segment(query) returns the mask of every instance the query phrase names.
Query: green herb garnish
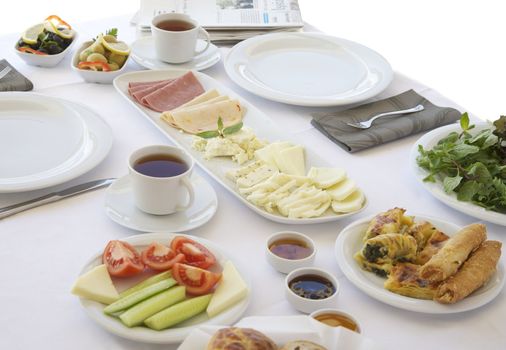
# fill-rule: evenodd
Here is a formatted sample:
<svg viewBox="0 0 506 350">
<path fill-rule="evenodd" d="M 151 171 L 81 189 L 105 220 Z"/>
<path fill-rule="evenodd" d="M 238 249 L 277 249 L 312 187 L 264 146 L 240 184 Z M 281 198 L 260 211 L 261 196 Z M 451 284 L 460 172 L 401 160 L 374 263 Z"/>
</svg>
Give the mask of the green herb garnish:
<svg viewBox="0 0 506 350">
<path fill-rule="evenodd" d="M 217 130 L 205 131 L 197 134 L 197 136 L 207 139 L 209 138 L 222 137 L 238 132 L 242 127 L 244 123 L 240 122 L 238 123 L 225 128 L 224 127 L 223 121 L 221 117 L 218 117 L 217 126 Z"/>
<path fill-rule="evenodd" d="M 490 210 L 506 214 L 506 116 L 502 116 L 493 124 L 496 129 L 485 129 L 472 135 L 468 132 L 475 127 L 469 124 L 469 116 L 465 112 L 460 119 L 461 133 L 453 132 L 442 139 L 430 150 L 426 150 L 420 145 L 418 149 L 419 153 L 417 160 L 418 165 L 430 173 L 423 181 L 435 182 L 438 180 L 442 181 L 444 189 L 447 193 L 456 192 L 458 200 L 471 202 Z"/>
<path fill-rule="evenodd" d="M 106 35 L 111 35 L 117 38 L 118 33 L 118 29 L 116 28 L 112 28 L 106 31 Z"/>
</svg>

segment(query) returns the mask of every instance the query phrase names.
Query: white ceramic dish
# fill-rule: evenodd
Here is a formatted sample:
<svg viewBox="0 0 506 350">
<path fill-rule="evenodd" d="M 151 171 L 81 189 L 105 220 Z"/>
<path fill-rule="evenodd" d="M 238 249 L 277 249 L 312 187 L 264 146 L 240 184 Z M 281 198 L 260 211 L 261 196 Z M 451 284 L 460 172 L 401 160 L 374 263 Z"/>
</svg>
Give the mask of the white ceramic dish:
<svg viewBox="0 0 506 350">
<path fill-rule="evenodd" d="M 55 66 L 62 61 L 65 56 L 70 52 L 73 46 L 77 40 L 78 36 L 77 32 L 74 31 L 74 35 L 73 39 L 71 43 L 65 50 L 58 54 L 52 55 L 39 55 L 18 51 L 18 45 L 16 42 L 14 49 L 18 56 L 25 61 L 28 65 L 43 67 L 51 67 Z"/>
<path fill-rule="evenodd" d="M 380 346 L 370 339 L 358 333 L 354 332 L 342 327 L 332 328 L 328 327 L 308 316 L 300 315 L 292 316 L 258 316 L 246 317 L 233 326 L 247 328 L 252 328 L 261 332 L 267 336 L 275 342 L 279 349 L 288 342 L 304 339 L 321 345 L 330 350 L 380 350 L 385 348 Z M 213 334 L 224 326 L 209 326 L 205 327 L 201 327 L 191 332 L 178 349 L 179 350 L 203 350 L 207 349 L 207 345 Z"/>
<path fill-rule="evenodd" d="M 148 36 L 137 39 L 131 46 L 131 53 L 133 60 L 142 66 L 148 69 L 191 69 L 199 71 L 210 67 L 217 63 L 221 60 L 221 54 L 219 48 L 212 44 L 209 47 L 206 51 L 201 54 L 194 57 L 191 61 L 178 64 L 172 64 L 159 60 L 156 55 L 154 44 L 154 40 L 152 36 Z M 200 50 L 204 48 L 207 42 L 198 38 L 196 50 Z"/>
<path fill-rule="evenodd" d="M 453 305 L 445 305 L 429 300 L 422 300 L 399 295 L 386 290 L 383 286 L 385 279 L 377 276 L 370 272 L 362 270 L 353 257 L 356 252 L 360 250 L 363 244 L 362 239 L 369 223 L 374 215 L 357 221 L 344 228 L 338 236 L 335 246 L 335 253 L 340 269 L 351 282 L 358 288 L 371 297 L 377 300 L 398 308 L 422 313 L 435 314 L 446 314 L 462 312 L 478 308 L 493 300 L 499 293 L 504 285 L 505 279 L 504 266 L 500 260 L 497 271 L 492 277 L 488 283 L 466 298 Z M 441 231 L 450 236 L 454 235 L 461 227 L 443 220 L 415 214 L 415 222 L 428 221 Z"/>
<path fill-rule="evenodd" d="M 0 157 L 2 161 L 0 165 L 0 193 L 28 191 L 47 187 L 65 182 L 85 173 L 100 163 L 110 150 L 112 143 L 112 132 L 109 126 L 94 111 L 80 104 L 42 95 L 23 92 L 5 92 L 0 95 Z"/>
<path fill-rule="evenodd" d="M 337 306 L 337 300 L 340 290 L 339 282 L 332 274 L 322 269 L 314 267 L 304 267 L 293 270 L 286 276 L 284 285 L 285 287 L 285 297 L 295 309 L 301 312 L 309 314 L 317 310 L 327 308 L 333 308 Z M 335 288 L 334 294 L 324 299 L 310 299 L 302 297 L 296 294 L 290 289 L 289 284 L 295 278 L 304 275 L 314 275 L 321 276 L 330 281 Z"/>
<path fill-rule="evenodd" d="M 233 47 L 224 59 L 225 70 L 232 81 L 252 93 L 274 101 L 301 106 L 327 106 L 351 104 L 368 99 L 380 93 L 391 83 L 393 73 L 389 63 L 378 53 L 360 44 L 319 33 L 274 33 L 254 37 L 241 42 Z"/>
<path fill-rule="evenodd" d="M 298 268 L 312 266 L 316 255 L 316 247 L 314 241 L 308 236 L 298 232 L 292 231 L 280 231 L 269 236 L 266 242 L 265 252 L 268 262 L 279 272 L 286 274 Z M 273 253 L 270 248 L 273 243 L 279 240 L 284 240 L 287 239 L 292 239 L 304 242 L 307 247 L 312 250 L 312 253 L 307 257 L 300 259 L 289 259 L 283 258 Z"/>
<path fill-rule="evenodd" d="M 90 83 L 111 84 L 116 77 L 124 73 L 126 67 L 129 59 L 131 55 L 128 55 L 127 59 L 123 65 L 119 70 L 106 72 L 81 69 L 78 68 L 79 60 L 80 53 L 87 48 L 94 42 L 90 41 L 85 41 L 76 51 L 72 59 L 71 65 L 72 69 L 80 75 L 85 81 Z"/>
<path fill-rule="evenodd" d="M 216 194 L 212 186 L 201 177 L 194 173 L 191 180 L 195 190 L 195 199 L 193 205 L 185 211 L 179 212 L 169 215 L 151 215 L 143 212 L 136 208 L 133 197 L 130 179 L 128 175 L 120 178 L 108 187 L 106 191 L 105 204 L 106 213 L 112 220 L 121 225 L 136 230 L 146 232 L 184 232 L 200 226 L 209 221 L 214 215 L 217 209 L 218 205 Z"/>
<path fill-rule="evenodd" d="M 409 158 L 409 163 L 416 179 L 421 183 L 423 187 L 427 190 L 436 198 L 447 205 L 457 210 L 473 217 L 491 222 L 499 225 L 506 226 L 506 214 L 495 212 L 484 208 L 469 202 L 459 201 L 455 193 L 449 194 L 445 192 L 441 181 L 435 183 L 422 181 L 428 174 L 427 170 L 420 168 L 417 164 L 416 159 L 419 155 L 418 148 L 419 144 L 427 150 L 432 149 L 439 141 L 450 133 L 455 131 L 460 133 L 461 129 L 459 124 L 452 124 L 434 130 L 424 135 L 416 141 L 411 150 Z M 475 128 L 470 131 L 472 134 L 487 128 L 493 128 L 493 125 L 483 124 L 477 124 Z"/>
<path fill-rule="evenodd" d="M 87 313 L 95 322 L 108 331 L 119 336 L 132 340 L 149 343 L 159 343 L 161 344 L 182 342 L 187 335 L 194 329 L 200 326 L 207 325 L 230 325 L 237 321 L 245 311 L 249 304 L 251 296 L 250 292 L 247 297 L 235 305 L 214 317 L 210 318 L 204 313 L 171 328 L 161 331 L 157 331 L 144 327 L 137 327 L 129 328 L 123 325 L 119 319 L 114 317 L 108 316 L 103 313 L 104 304 L 80 298 L 81 303 Z M 133 236 L 122 239 L 139 249 L 143 248 L 155 241 L 166 244 L 176 235 L 167 233 L 153 233 Z M 221 249 L 219 245 L 207 240 L 198 237 L 188 236 L 190 238 L 202 244 L 210 250 L 215 256 L 218 262 L 221 266 L 231 258 Z M 101 263 L 102 255 L 102 251 L 98 251 L 85 265 L 80 274 L 82 274 Z M 126 289 L 135 283 L 132 279 L 122 280 L 115 279 L 115 285 L 119 291 Z M 247 276 L 245 271 L 238 262 L 233 261 L 234 264 L 251 291 L 251 282 Z"/>
<path fill-rule="evenodd" d="M 160 114 L 136 103 L 128 94 L 128 82 L 152 81 L 177 77 L 187 72 L 186 70 L 156 70 L 126 73 L 115 79 L 114 85 L 121 95 L 136 108 L 174 143 L 183 148 L 194 158 L 197 164 L 247 206 L 260 215 L 272 221 L 288 224 L 311 224 L 335 221 L 355 214 L 363 210 L 367 205 L 367 200 L 359 211 L 343 214 L 336 214 L 330 209 L 320 217 L 304 219 L 291 219 L 276 213 L 270 213 L 250 203 L 237 191 L 234 183 L 225 176 L 226 171 L 239 166 L 228 159 L 219 159 L 205 160 L 202 152 L 197 151 L 192 148 L 193 136 L 182 132 L 170 126 L 159 118 Z M 269 118 L 254 106 L 214 79 L 200 72 L 193 72 L 197 78 L 206 90 L 216 89 L 221 93 L 240 100 L 247 111 L 244 120 L 245 125 L 252 128 L 258 137 L 267 140 L 282 140 L 291 141 Z M 306 168 L 313 166 L 331 166 L 326 162 L 308 148 L 306 148 Z M 292 140 L 295 144 L 300 144 L 300 140 Z"/>
</svg>

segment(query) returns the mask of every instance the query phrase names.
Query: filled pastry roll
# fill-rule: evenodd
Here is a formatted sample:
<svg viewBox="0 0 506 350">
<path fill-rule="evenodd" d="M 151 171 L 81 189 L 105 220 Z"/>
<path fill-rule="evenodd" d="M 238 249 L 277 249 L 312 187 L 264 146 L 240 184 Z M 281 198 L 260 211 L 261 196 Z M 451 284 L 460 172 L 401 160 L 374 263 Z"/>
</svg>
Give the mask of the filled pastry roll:
<svg viewBox="0 0 506 350">
<path fill-rule="evenodd" d="M 440 285 L 436 293 L 434 300 L 441 303 L 448 304 L 454 303 L 464 298 L 486 283 L 494 273 L 501 254 L 501 242 L 495 241 L 486 241 L 473 253 L 458 272 Z"/>
<path fill-rule="evenodd" d="M 362 254 L 368 262 L 379 263 L 401 261 L 410 261 L 415 258 L 417 251 L 417 245 L 416 240 L 412 236 L 395 233 L 386 233 L 367 240 L 362 250 Z"/>
<path fill-rule="evenodd" d="M 404 214 L 406 210 L 401 208 L 394 208 L 384 212 L 380 213 L 373 218 L 369 224 L 364 237 L 364 241 L 382 234 L 391 233 L 401 233 L 413 224 L 413 218 L 409 216 L 405 216 Z"/>
<path fill-rule="evenodd" d="M 465 227 L 448 240 L 446 244 L 424 264 L 420 270 L 421 277 L 431 282 L 436 282 L 444 280 L 456 273 L 459 268 L 466 260 L 471 252 L 477 248 L 486 238 L 486 227 L 482 224 L 472 224 Z"/>
</svg>

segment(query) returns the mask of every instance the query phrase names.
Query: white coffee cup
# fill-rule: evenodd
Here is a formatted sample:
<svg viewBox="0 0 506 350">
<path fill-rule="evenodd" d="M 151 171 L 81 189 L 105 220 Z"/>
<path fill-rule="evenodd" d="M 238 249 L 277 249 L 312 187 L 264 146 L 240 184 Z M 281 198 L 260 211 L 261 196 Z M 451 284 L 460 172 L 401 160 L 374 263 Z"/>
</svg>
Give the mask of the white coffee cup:
<svg viewBox="0 0 506 350">
<path fill-rule="evenodd" d="M 157 58 L 162 61 L 175 64 L 189 61 L 209 48 L 210 44 L 210 38 L 208 33 L 194 20 L 187 15 L 180 13 L 166 13 L 154 17 L 151 24 L 151 29 L 154 40 L 155 49 Z M 207 43 L 204 49 L 196 52 L 196 45 L 199 34 L 203 34 Z M 159 27 L 162 23 L 172 22 L 172 26 L 167 24 L 167 27 L 175 29 L 179 27 L 180 30 L 163 29 Z M 176 26 L 177 23 L 183 24 L 180 26 Z"/>
<path fill-rule="evenodd" d="M 141 148 L 133 152 L 129 158 L 128 164 L 135 204 L 140 210 L 149 214 L 160 215 L 165 215 L 184 210 L 191 206 L 194 200 L 194 189 L 190 179 L 194 163 L 192 158 L 184 151 L 176 147 L 161 145 L 154 145 Z M 175 161 L 175 165 L 184 172 L 171 176 L 158 171 L 158 175 L 148 171 L 145 167 L 148 163 L 147 159 L 164 161 L 164 159 L 171 158 Z"/>
</svg>

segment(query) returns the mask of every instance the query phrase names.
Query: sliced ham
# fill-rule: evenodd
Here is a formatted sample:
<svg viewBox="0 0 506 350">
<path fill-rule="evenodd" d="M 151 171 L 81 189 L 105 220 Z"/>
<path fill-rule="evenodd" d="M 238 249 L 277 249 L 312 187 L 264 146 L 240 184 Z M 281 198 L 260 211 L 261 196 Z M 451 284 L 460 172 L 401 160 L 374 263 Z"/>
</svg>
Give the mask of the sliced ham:
<svg viewBox="0 0 506 350">
<path fill-rule="evenodd" d="M 189 72 L 167 84 L 159 88 L 140 99 L 143 104 L 156 111 L 160 112 L 169 111 L 183 104 L 204 93 L 204 89 L 192 72 Z"/>
<path fill-rule="evenodd" d="M 145 87 L 145 88 L 131 93 L 131 96 L 140 103 L 142 103 L 142 98 L 158 90 L 166 85 L 173 83 L 171 82 L 163 81 L 158 83 L 151 86 Z"/>
<path fill-rule="evenodd" d="M 173 80 L 174 79 L 168 79 L 164 80 L 153 81 L 141 82 L 129 82 L 128 88 L 142 87 L 140 86 L 146 87 L 160 83 L 166 81 L 164 82 L 169 82 Z"/>
</svg>

